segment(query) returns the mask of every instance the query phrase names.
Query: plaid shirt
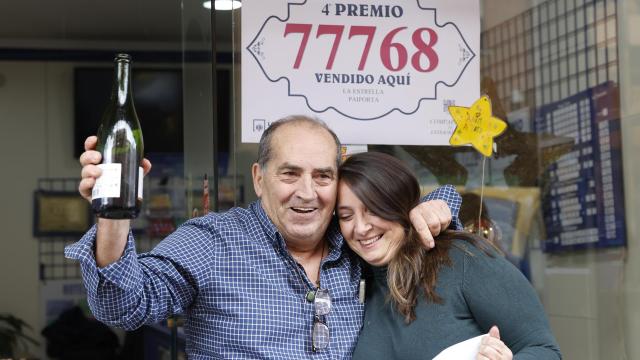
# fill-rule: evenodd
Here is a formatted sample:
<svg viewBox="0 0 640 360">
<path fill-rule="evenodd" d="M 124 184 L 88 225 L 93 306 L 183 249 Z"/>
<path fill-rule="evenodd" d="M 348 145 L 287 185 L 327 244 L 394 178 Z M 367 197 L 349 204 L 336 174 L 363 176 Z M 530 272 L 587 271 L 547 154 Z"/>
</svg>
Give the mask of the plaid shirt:
<svg viewBox="0 0 640 360">
<path fill-rule="evenodd" d="M 312 353 L 311 332 L 314 316 L 313 304 L 306 300 L 306 293 L 315 288 L 300 265 L 288 253 L 285 242 L 262 208 L 259 200 L 246 209 L 235 208 L 223 213 L 213 213 L 187 221 L 149 253 L 136 254 L 133 238 L 130 234 L 122 259 L 103 268 L 97 268 L 93 251 L 96 231 L 95 226 L 78 242 L 65 248 L 66 257 L 79 260 L 91 309 L 97 319 L 109 325 L 132 329 L 162 320 L 173 314 L 185 314 L 186 320 L 185 329 L 189 359 L 304 359 L 343 359 L 351 357 L 362 322 L 364 307 L 358 300 L 358 287 L 361 273 L 358 258 L 348 248 L 334 219 L 326 234 L 331 250 L 321 263 L 320 280 L 323 288 L 328 288 L 332 301 L 332 308 L 326 319 L 331 335 L 329 348 Z M 429 194 L 426 199 L 444 199 L 452 210 L 454 226 L 459 228 L 458 213 L 462 199 L 452 186 L 444 186 Z"/>
</svg>

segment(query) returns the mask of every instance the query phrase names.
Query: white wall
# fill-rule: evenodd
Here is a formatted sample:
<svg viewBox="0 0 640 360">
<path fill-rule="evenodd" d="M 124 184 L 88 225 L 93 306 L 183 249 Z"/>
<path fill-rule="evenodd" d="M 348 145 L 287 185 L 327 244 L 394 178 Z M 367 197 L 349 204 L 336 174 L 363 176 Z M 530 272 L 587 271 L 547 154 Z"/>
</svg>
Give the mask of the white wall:
<svg viewBox="0 0 640 360">
<path fill-rule="evenodd" d="M 619 54 L 620 70 L 622 117 L 622 132 L 626 217 L 628 241 L 628 251 L 623 274 L 623 303 L 624 315 L 623 319 L 625 335 L 623 344 L 627 350 L 628 359 L 640 358 L 640 342 L 637 340 L 640 334 L 640 201 L 640 165 L 636 157 L 640 154 L 640 103 L 637 98 L 640 93 L 640 72 L 637 67 L 640 60 L 640 32 L 638 32 L 640 23 L 640 0 L 619 2 L 618 18 L 619 22 L 618 29 L 620 49 Z"/>
<path fill-rule="evenodd" d="M 71 64 L 35 62 L 0 62 L 0 97 L 0 161 L 2 168 L 0 179 L 1 198 L 0 207 L 0 226 L 2 233 L 0 242 L 0 311 L 14 314 L 33 326 L 36 334 L 40 332 L 38 280 L 38 245 L 32 234 L 32 204 L 33 192 L 37 186 L 37 179 L 43 177 L 69 177 L 78 176 L 79 167 L 73 157 L 72 146 L 73 124 L 71 101 L 72 77 Z"/>
</svg>

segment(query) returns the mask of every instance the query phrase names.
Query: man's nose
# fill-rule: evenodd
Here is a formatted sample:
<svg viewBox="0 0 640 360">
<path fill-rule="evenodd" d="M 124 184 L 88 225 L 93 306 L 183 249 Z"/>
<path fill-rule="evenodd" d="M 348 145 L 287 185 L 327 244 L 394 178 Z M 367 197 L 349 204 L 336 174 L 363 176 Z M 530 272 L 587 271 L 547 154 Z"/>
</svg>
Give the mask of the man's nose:
<svg viewBox="0 0 640 360">
<path fill-rule="evenodd" d="M 299 198 L 303 200 L 308 201 L 316 199 L 317 195 L 314 182 L 311 176 L 301 176 L 296 193 Z"/>
</svg>

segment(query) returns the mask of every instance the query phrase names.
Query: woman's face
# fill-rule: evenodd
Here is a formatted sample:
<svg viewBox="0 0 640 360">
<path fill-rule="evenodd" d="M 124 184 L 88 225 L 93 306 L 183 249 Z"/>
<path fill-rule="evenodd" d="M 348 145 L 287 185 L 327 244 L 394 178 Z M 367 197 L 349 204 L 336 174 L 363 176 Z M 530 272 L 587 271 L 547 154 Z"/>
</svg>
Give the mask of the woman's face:
<svg viewBox="0 0 640 360">
<path fill-rule="evenodd" d="M 404 228 L 398 223 L 383 219 L 371 213 L 355 194 L 351 190 L 345 182 L 340 181 L 338 191 L 337 211 L 341 231 L 349 246 L 353 250 L 362 258 L 370 264 L 377 266 L 387 265 L 397 252 L 404 238 Z"/>
</svg>

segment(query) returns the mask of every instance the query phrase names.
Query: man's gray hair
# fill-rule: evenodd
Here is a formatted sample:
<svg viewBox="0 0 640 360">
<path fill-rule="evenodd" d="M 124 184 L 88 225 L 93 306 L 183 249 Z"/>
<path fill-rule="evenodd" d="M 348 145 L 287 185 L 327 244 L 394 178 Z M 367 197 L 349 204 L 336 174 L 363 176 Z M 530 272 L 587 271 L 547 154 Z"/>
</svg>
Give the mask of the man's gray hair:
<svg viewBox="0 0 640 360">
<path fill-rule="evenodd" d="M 321 120 L 317 118 L 304 115 L 292 115 L 280 119 L 272 123 L 263 133 L 259 142 L 258 157 L 257 161 L 261 169 L 265 169 L 267 164 L 271 158 L 273 153 L 272 146 L 272 139 L 277 129 L 283 125 L 291 123 L 299 123 L 306 124 L 326 130 L 334 139 L 336 146 L 336 167 L 339 167 L 341 160 L 341 144 L 336 134 Z"/>
</svg>

